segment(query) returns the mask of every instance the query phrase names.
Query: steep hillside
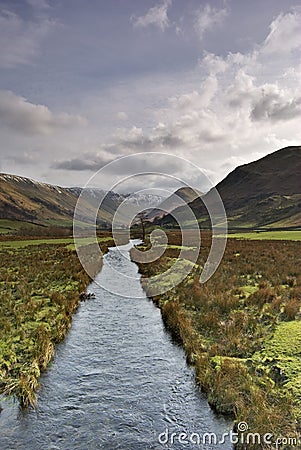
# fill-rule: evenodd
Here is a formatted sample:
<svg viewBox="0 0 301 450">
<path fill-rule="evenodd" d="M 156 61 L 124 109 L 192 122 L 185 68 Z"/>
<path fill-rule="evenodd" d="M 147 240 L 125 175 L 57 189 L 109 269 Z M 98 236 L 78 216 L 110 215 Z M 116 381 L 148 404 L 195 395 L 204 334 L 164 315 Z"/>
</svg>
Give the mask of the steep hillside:
<svg viewBox="0 0 301 450">
<path fill-rule="evenodd" d="M 64 188 L 34 181 L 28 178 L 5 174 L 0 174 L 0 181 L 1 188 L 0 193 L 0 219 L 12 219 L 40 224 L 65 225 L 71 225 L 75 206 L 82 188 Z M 100 211 L 98 216 L 100 221 L 104 223 L 109 223 L 115 210 L 122 201 L 122 197 L 114 193 L 108 193 Z M 83 222 L 88 215 L 93 205 L 97 202 L 97 198 L 104 193 L 99 190 L 91 190 L 83 203 L 81 213 Z"/>
<path fill-rule="evenodd" d="M 260 227 L 292 227 L 301 226 L 301 146 L 283 148 L 256 161 L 238 167 L 216 186 L 225 206 L 230 227 L 243 227 L 247 228 Z M 198 198 L 189 204 L 198 218 L 205 225 L 209 224 L 208 218 L 202 199 Z M 174 222 L 170 216 L 165 216 L 160 223 L 170 225 Z M 212 191 L 209 191 L 204 197 L 208 202 L 212 201 Z M 181 209 L 177 210 L 181 215 Z"/>
<path fill-rule="evenodd" d="M 297 194 L 301 194 L 301 147 L 288 147 L 277 151 L 251 163 L 243 165 L 237 168 L 232 172 L 221 182 L 216 186 L 224 202 L 226 209 L 234 210 L 243 206 L 245 201 L 267 199 L 267 198 L 293 196 Z"/>
</svg>

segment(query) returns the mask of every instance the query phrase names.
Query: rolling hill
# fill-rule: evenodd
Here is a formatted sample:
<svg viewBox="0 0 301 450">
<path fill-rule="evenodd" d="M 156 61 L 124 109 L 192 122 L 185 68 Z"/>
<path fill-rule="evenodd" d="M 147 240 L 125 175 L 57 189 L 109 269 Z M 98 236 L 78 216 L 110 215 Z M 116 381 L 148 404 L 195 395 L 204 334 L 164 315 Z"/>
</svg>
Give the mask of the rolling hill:
<svg viewBox="0 0 301 450">
<path fill-rule="evenodd" d="M 226 211 L 230 228 L 256 228 L 260 227 L 277 228 L 301 227 L 301 146 L 295 146 L 281 149 L 258 160 L 238 167 L 219 183 L 216 187 L 223 201 Z M 202 199 L 199 197 L 189 204 L 200 222 L 205 226 L 209 225 L 208 217 Z M 162 225 L 171 226 L 175 223 L 170 214 L 156 221 Z M 203 196 L 209 203 L 213 196 L 211 190 Z M 181 215 L 181 207 L 176 213 Z"/>
</svg>

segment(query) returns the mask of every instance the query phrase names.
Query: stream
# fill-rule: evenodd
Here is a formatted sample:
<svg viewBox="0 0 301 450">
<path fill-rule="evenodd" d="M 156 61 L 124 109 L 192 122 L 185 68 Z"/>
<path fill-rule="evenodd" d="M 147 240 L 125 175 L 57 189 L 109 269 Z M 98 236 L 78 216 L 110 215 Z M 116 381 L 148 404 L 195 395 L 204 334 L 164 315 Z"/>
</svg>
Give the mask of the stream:
<svg viewBox="0 0 301 450">
<path fill-rule="evenodd" d="M 104 267 L 86 291 L 95 293 L 95 298 L 83 302 L 73 318 L 72 327 L 65 340 L 57 348 L 55 357 L 47 371 L 41 376 L 37 410 L 20 411 L 17 403 L 10 400 L 1 401 L 3 410 L 0 416 L 0 450 L 78 450 L 99 449 L 116 450 L 181 449 L 233 449 L 227 438 L 225 443 L 215 443 L 213 434 L 205 439 L 204 433 L 214 433 L 219 441 L 223 433 L 231 429 L 231 422 L 214 414 L 203 395 L 196 387 L 193 370 L 187 366 L 183 350 L 174 343 L 164 328 L 159 309 L 143 294 L 136 264 L 130 261 L 129 250 L 135 241 L 127 245 L 111 248 L 104 258 Z M 100 286 L 116 286 L 121 281 L 125 298 L 112 293 Z M 115 268 L 128 277 L 119 281 Z"/>
</svg>

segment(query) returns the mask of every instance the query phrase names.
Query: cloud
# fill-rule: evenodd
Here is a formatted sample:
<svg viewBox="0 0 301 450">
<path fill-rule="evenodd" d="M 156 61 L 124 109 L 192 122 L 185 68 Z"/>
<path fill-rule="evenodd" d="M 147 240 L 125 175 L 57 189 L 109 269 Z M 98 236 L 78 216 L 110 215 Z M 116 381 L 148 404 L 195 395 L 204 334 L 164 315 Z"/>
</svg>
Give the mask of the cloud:
<svg viewBox="0 0 301 450">
<path fill-rule="evenodd" d="M 163 31 L 170 26 L 169 22 L 168 13 L 168 9 L 171 4 L 171 0 L 164 0 L 162 4 L 159 4 L 149 9 L 145 15 L 137 17 L 132 15 L 131 19 L 135 27 L 139 27 L 143 28 L 147 27 L 151 25 L 159 28 Z"/>
<path fill-rule="evenodd" d="M 286 66 L 285 73 L 281 61 L 286 52 L 281 46 L 277 53 L 265 55 L 267 38 L 262 43 L 245 53 L 229 53 L 225 56 L 204 52 L 195 72 L 191 90 L 188 89 L 177 95 L 167 96 L 166 103 L 160 102 L 161 109 L 154 107 L 155 117 L 159 119 L 150 127 L 134 126 L 117 130 L 111 137 L 109 143 L 101 145 L 101 152 L 97 151 L 56 162 L 53 167 L 71 171 L 95 171 L 110 161 L 121 156 L 141 152 L 171 152 L 175 155 L 184 156 L 206 168 L 216 183 L 230 170 L 242 162 L 246 163 L 285 145 L 297 145 L 301 134 L 297 132 L 301 105 L 300 96 L 300 74 L 297 65 Z M 169 169 L 162 166 L 162 171 Z"/>
<path fill-rule="evenodd" d="M 199 66 L 200 70 L 200 79 L 193 90 L 169 98 L 169 107 L 162 109 L 159 123 L 147 134 L 141 128 L 130 131 L 127 139 L 123 139 L 119 142 L 132 150 L 142 148 L 146 151 L 156 148 L 163 149 L 168 146 L 176 154 L 184 154 L 196 161 L 201 155 L 211 169 L 220 161 L 221 172 L 226 169 L 222 162 L 231 158 L 232 162 L 238 159 L 240 153 L 246 153 L 246 162 L 252 160 L 252 155 L 256 158 L 259 153 L 263 154 L 276 148 L 287 142 L 287 136 L 296 136 L 295 140 L 290 138 L 288 142 L 298 144 L 298 138 L 295 131 L 301 111 L 299 71 L 293 66 L 287 67 L 284 76 L 283 67 L 279 62 L 286 54 L 285 48 L 280 45 L 278 52 L 265 56 L 267 42 L 271 45 L 278 35 L 274 34 L 246 53 L 229 53 L 223 56 L 205 52 Z M 207 5 L 202 10 L 202 33 L 225 18 L 226 10 L 221 13 Z M 281 29 L 284 23 L 295 20 L 296 10 L 291 18 L 290 12 L 273 20 L 270 29 L 276 29 L 276 23 Z M 292 43 L 291 47 L 296 48 Z"/>
<path fill-rule="evenodd" d="M 173 108 L 178 110 L 201 109 L 208 107 L 213 98 L 216 93 L 218 88 L 218 84 L 217 79 L 214 74 L 211 74 L 201 82 L 201 89 L 185 94 L 175 97 L 170 98 L 169 101 Z"/>
<path fill-rule="evenodd" d="M 262 52 L 266 54 L 275 53 L 279 53 L 279 51 L 283 51 L 288 52 L 295 50 L 301 47 L 301 41 L 300 12 L 300 8 L 296 8 L 290 12 L 285 14 L 281 14 L 272 21 L 270 25 L 270 31 L 262 46 Z"/>
<path fill-rule="evenodd" d="M 31 166 L 36 164 L 37 162 L 37 152 L 31 151 L 32 152 L 23 151 L 20 155 L 14 154 L 16 155 L 11 155 L 7 156 L 7 159 L 13 161 L 15 165 L 16 164 L 24 166 Z"/>
<path fill-rule="evenodd" d="M 265 22 L 271 7 L 265 6 L 263 16 L 259 22 L 254 7 L 243 13 L 233 5 L 233 15 L 227 16 L 227 8 L 219 9 L 208 1 L 194 18 L 190 8 L 182 5 L 161 0 L 143 3 L 146 15 L 132 18 L 132 24 L 128 23 L 130 5 L 126 11 L 127 38 L 135 39 L 135 33 L 128 33 L 128 28 L 135 26 L 144 33 L 148 26 L 167 32 L 163 42 L 161 32 L 151 47 L 152 54 L 147 53 L 151 44 L 147 37 L 130 46 L 120 46 L 120 38 L 126 30 L 121 28 L 119 37 L 107 37 L 119 48 L 136 50 L 123 54 L 112 52 L 104 60 L 87 51 L 87 59 L 77 59 L 82 53 L 82 34 L 75 36 L 68 27 L 74 24 L 65 15 L 66 25 L 49 45 L 49 52 L 41 61 L 41 66 L 19 67 L 10 80 L 10 72 L 4 71 L 5 88 L 15 90 L 16 83 L 20 82 L 23 97 L 7 91 L 0 92 L 0 114 L 3 170 L 24 173 L 40 178 L 46 172 L 49 181 L 65 184 L 83 185 L 90 174 L 116 158 L 139 152 L 165 152 L 186 157 L 210 171 L 214 181 L 218 181 L 237 164 L 255 159 L 281 147 L 300 143 L 300 73 L 299 32 L 296 25 L 301 22 L 301 11 L 297 9 L 272 17 L 271 24 L 265 31 L 260 27 Z M 40 18 L 57 10 L 53 1 L 50 8 L 43 7 L 43 0 L 28 0 L 21 16 L 13 14 L 5 19 L 18 22 L 21 31 L 11 38 L 17 49 L 11 52 L 13 65 L 31 61 L 40 52 L 38 40 L 19 51 L 16 41 L 44 23 Z M 58 107 L 65 101 L 78 107 L 88 115 L 89 123 L 84 127 L 84 117 L 59 113 L 70 109 Z M 204 51 L 195 32 L 206 42 L 206 33 L 210 31 L 210 51 Z M 99 49 L 99 34 L 85 42 L 85 50 L 95 38 L 95 48 Z M 53 89 L 57 84 L 57 79 L 53 79 L 53 72 L 61 78 L 59 94 Z M 71 48 L 74 53 L 66 66 L 62 60 Z M 56 52 L 52 48 L 60 39 L 65 45 Z M 227 18 L 227 27 L 222 27 L 222 37 L 216 28 Z M 182 35 L 175 37 L 175 24 L 181 25 Z M 33 86 L 37 86 L 35 91 L 36 105 L 30 98 Z M 88 13 L 83 19 L 85 26 L 91 18 Z M 108 75 L 113 73 L 113 77 L 102 77 L 103 67 Z M 239 31 L 246 34 L 246 40 L 240 39 Z M 248 19 L 249 28 L 244 30 L 244 21 Z M 169 66 L 161 63 L 165 56 Z M 91 58 L 98 63 L 96 71 Z M 51 24 L 44 37 L 53 29 Z M 143 66 L 135 64 L 139 58 Z M 240 24 L 237 19 L 238 15 L 243 19 Z M 182 167 L 173 169 L 180 173 Z M 68 78 L 68 90 L 64 87 Z M 1 52 L 6 53 L 3 43 Z M 225 53 L 228 48 L 234 52 Z M 169 169 L 162 166 L 162 172 Z M 259 33 L 263 38 L 258 42 Z M 88 64 L 90 56 L 92 65 Z"/>
<path fill-rule="evenodd" d="M 111 168 L 109 163 L 118 161 L 122 156 L 127 156 L 127 152 L 117 158 L 113 158 L 101 150 L 100 152 L 87 152 L 78 157 L 62 161 L 55 161 L 52 165 L 53 168 L 75 171 L 91 171 L 95 172 L 108 164 L 109 164 L 106 169 L 106 173 L 119 174 L 126 175 L 134 172 L 138 174 L 138 173 L 146 171 L 151 172 L 161 173 L 172 172 L 177 173 L 181 171 L 183 164 L 180 160 L 176 159 L 172 161 L 170 156 L 166 156 L 161 153 L 155 154 L 154 152 L 151 158 L 149 156 L 149 152 L 146 158 L 142 155 L 132 159 L 122 159 L 122 163 L 113 164 Z M 134 152 L 138 154 L 142 152 Z"/>
<path fill-rule="evenodd" d="M 166 128 L 162 128 L 159 126 L 153 129 L 153 133 L 150 135 L 146 135 L 141 128 L 134 127 L 128 130 L 124 130 L 117 136 L 114 144 L 106 147 L 106 150 L 120 154 L 128 154 L 132 152 L 142 152 L 153 151 L 177 147 L 183 145 L 183 141 L 177 136 L 172 133 Z"/>
<path fill-rule="evenodd" d="M 128 119 L 128 117 L 126 113 L 122 111 L 121 111 L 117 113 L 117 119 L 124 121 Z"/>
<path fill-rule="evenodd" d="M 257 121 L 267 120 L 274 121 L 287 121 L 299 117 L 301 120 L 301 97 L 295 98 L 288 98 L 284 90 L 280 90 L 277 86 L 270 85 L 262 88 L 261 96 L 254 104 L 250 115 L 252 120 Z"/>
<path fill-rule="evenodd" d="M 208 4 L 206 4 L 198 10 L 195 21 L 194 27 L 201 41 L 204 37 L 205 33 L 220 25 L 224 21 L 228 14 L 228 12 L 226 8 L 221 9 L 217 9 L 213 7 Z"/>
<path fill-rule="evenodd" d="M 37 10 L 46 10 L 50 8 L 50 5 L 46 2 L 48 1 L 42 0 L 26 0 L 29 5 L 33 8 Z"/>
<path fill-rule="evenodd" d="M 55 20 L 45 17 L 38 18 L 35 20 L 24 21 L 20 15 L 8 10 L 0 10 L 0 46 L 1 50 L 0 67 L 5 68 L 11 68 L 21 64 L 28 64 L 39 52 L 41 43 L 46 36 L 56 27 L 57 23 Z"/>
<path fill-rule="evenodd" d="M 252 121 L 260 122 L 268 120 L 272 122 L 284 121 L 288 121 L 301 116 L 301 97 L 297 95 L 294 89 L 280 88 L 278 84 L 266 83 L 256 86 L 254 77 L 247 75 L 241 68 L 236 75 L 234 83 L 228 90 L 229 99 L 229 105 L 234 108 L 242 108 L 246 111 L 249 111 L 249 115 Z"/>
<path fill-rule="evenodd" d="M 235 74 L 234 78 L 234 82 L 228 87 L 227 92 L 227 100 L 230 107 L 237 108 L 245 107 L 254 98 L 254 94 L 256 96 L 256 89 L 254 85 L 254 77 L 247 74 L 244 69 L 240 67 Z"/>
<path fill-rule="evenodd" d="M 183 141 L 170 130 L 157 127 L 153 131 L 152 136 L 146 136 L 143 132 L 143 130 L 133 126 L 130 130 L 122 130 L 119 134 L 115 136 L 114 143 L 103 145 L 101 151 L 97 151 L 85 152 L 80 156 L 64 160 L 57 161 L 52 164 L 52 168 L 79 171 L 94 171 L 117 158 L 135 153 L 148 152 L 165 151 L 183 146 Z"/>
<path fill-rule="evenodd" d="M 112 172 L 114 174 L 126 175 L 133 174 L 138 175 L 139 173 L 150 172 L 154 172 L 157 176 L 161 174 L 166 174 L 175 175 L 180 172 L 183 167 L 183 161 L 176 158 L 172 158 L 171 155 L 166 155 L 162 153 L 149 153 L 145 154 L 136 155 L 132 158 L 127 159 L 127 158 L 122 159 L 113 164 L 111 169 L 109 165 L 107 170 Z"/>
<path fill-rule="evenodd" d="M 71 171 L 96 171 L 105 165 L 113 160 L 112 158 L 108 160 L 102 156 L 97 154 L 98 153 L 93 154 L 89 153 L 84 153 L 81 157 L 71 158 L 66 160 L 60 161 L 56 161 L 52 164 L 52 168 L 57 169 L 61 169 Z"/>
<path fill-rule="evenodd" d="M 17 95 L 11 91 L 2 90 L 0 93 L 0 117 L 2 124 L 16 132 L 21 132 L 29 135 L 44 134 L 48 134 L 56 130 L 82 126 L 86 125 L 86 119 L 78 115 L 72 115 L 64 113 L 56 114 L 52 113 L 46 105 L 37 105 L 29 102 L 23 97 Z"/>
<path fill-rule="evenodd" d="M 225 59 L 217 55 L 205 51 L 202 59 L 200 63 L 202 67 L 208 71 L 210 75 L 217 75 L 217 74 L 225 72 L 229 64 Z"/>
</svg>

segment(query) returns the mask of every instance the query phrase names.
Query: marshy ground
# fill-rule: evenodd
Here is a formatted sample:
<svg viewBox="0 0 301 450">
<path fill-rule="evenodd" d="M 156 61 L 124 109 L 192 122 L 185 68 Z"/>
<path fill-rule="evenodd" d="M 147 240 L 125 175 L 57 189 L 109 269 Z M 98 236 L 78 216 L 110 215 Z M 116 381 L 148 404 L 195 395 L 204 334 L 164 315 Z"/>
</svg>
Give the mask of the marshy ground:
<svg viewBox="0 0 301 450">
<path fill-rule="evenodd" d="M 165 324 L 176 340 L 184 346 L 188 361 L 195 366 L 197 380 L 212 406 L 219 412 L 231 415 L 237 422 L 246 421 L 250 430 L 262 434 L 270 432 L 275 436 L 294 436 L 300 431 L 301 383 L 301 323 L 300 319 L 301 295 L 301 242 L 293 240 L 275 240 L 268 234 L 269 240 L 249 240 L 247 235 L 241 235 L 241 239 L 229 239 L 223 260 L 214 276 L 202 286 L 199 282 L 200 274 L 207 257 L 211 241 L 210 235 L 203 235 L 201 251 L 194 269 L 188 277 L 172 290 L 153 298 L 156 304 L 160 307 Z M 167 249 L 163 256 L 155 262 L 139 265 L 143 278 L 158 275 L 169 268 L 178 256 L 181 243 L 180 232 L 169 232 Z M 291 238 L 300 238 L 300 233 L 295 232 Z"/>
</svg>

